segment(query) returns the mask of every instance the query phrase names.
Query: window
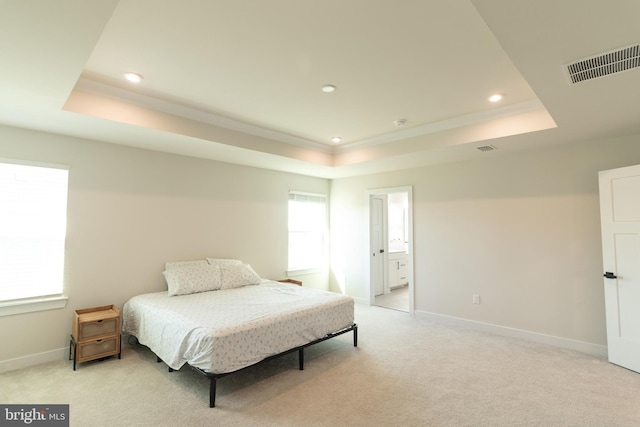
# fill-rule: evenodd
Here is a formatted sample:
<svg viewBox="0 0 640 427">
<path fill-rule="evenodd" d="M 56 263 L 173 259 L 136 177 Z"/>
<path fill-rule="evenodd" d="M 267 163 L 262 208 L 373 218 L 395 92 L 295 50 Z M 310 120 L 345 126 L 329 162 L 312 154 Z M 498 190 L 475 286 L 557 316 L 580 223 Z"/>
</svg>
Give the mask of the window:
<svg viewBox="0 0 640 427">
<path fill-rule="evenodd" d="M 62 300 L 63 283 L 66 224 L 68 171 L 64 166 L 29 164 L 23 162 L 0 159 L 0 305 L 3 309 L 0 314 L 6 314 L 52 308 L 65 305 L 56 304 L 50 305 L 51 301 Z M 46 302 L 46 307 L 14 309 L 8 312 L 5 308 L 13 306 L 24 306 L 35 302 Z"/>
<path fill-rule="evenodd" d="M 312 270 L 323 268 L 326 264 L 327 244 L 326 240 L 327 216 L 326 195 L 295 192 L 290 192 L 288 207 L 288 235 L 289 239 L 288 250 L 288 273 L 296 272 L 300 274 L 308 273 Z"/>
</svg>

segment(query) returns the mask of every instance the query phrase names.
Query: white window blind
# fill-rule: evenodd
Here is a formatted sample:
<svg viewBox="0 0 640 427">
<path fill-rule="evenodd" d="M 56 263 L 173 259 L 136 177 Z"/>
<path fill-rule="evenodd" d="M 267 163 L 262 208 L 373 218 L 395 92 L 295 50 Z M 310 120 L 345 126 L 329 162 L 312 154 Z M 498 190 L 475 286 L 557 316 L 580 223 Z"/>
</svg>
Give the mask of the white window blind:
<svg viewBox="0 0 640 427">
<path fill-rule="evenodd" d="M 295 192 L 290 192 L 288 207 L 288 235 L 289 239 L 288 250 L 288 271 L 296 271 L 323 268 L 326 264 L 326 241 L 327 215 L 326 196 L 321 194 L 315 194 Z"/>
<path fill-rule="evenodd" d="M 26 299 L 31 298 L 61 295 L 63 290 L 64 257 L 65 243 L 68 181 L 68 169 L 62 166 L 27 164 L 0 158 L 0 302 Z"/>
</svg>

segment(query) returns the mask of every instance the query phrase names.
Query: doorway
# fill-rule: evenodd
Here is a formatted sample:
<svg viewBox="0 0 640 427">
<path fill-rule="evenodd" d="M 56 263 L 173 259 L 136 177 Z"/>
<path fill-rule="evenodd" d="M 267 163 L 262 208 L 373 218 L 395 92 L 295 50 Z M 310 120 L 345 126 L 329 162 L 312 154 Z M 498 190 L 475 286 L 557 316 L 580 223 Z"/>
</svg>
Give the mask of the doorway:
<svg viewBox="0 0 640 427">
<path fill-rule="evenodd" d="M 403 311 L 413 314 L 414 308 L 413 297 L 414 293 L 413 272 L 413 251 L 412 186 L 367 190 L 367 196 L 369 236 L 369 251 L 368 255 L 369 267 L 369 300 L 371 305 Z"/>
</svg>

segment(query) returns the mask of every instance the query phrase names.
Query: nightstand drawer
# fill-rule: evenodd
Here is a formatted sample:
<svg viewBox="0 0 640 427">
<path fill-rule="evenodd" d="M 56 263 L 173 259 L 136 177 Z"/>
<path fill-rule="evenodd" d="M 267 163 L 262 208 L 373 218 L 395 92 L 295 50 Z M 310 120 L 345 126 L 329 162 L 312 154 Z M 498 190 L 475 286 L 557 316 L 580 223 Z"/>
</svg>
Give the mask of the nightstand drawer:
<svg viewBox="0 0 640 427">
<path fill-rule="evenodd" d="M 77 340 L 82 341 L 106 335 L 112 335 L 118 333 L 118 319 L 107 319 L 103 320 L 97 320 L 92 322 L 80 323 L 78 327 L 79 330 Z"/>
<path fill-rule="evenodd" d="M 81 343 L 77 343 L 77 363 L 109 356 L 119 354 L 120 350 L 120 336 L 118 336 Z"/>
<path fill-rule="evenodd" d="M 74 315 L 72 335 L 77 342 L 89 340 L 93 340 L 104 337 L 105 338 L 111 335 L 120 334 L 120 311 L 118 307 L 111 305 L 78 310 L 74 311 Z"/>
</svg>

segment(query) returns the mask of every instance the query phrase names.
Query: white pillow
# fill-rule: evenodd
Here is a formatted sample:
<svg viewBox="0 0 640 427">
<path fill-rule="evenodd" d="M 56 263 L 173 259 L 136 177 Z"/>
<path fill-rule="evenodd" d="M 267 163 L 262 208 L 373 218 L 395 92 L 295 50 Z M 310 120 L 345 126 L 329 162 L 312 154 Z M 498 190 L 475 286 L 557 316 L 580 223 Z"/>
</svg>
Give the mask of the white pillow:
<svg viewBox="0 0 640 427">
<path fill-rule="evenodd" d="M 209 264 L 205 262 L 204 264 L 189 264 L 181 266 L 176 266 L 163 272 L 166 281 L 168 286 L 168 296 L 184 295 L 221 289 L 221 271 L 218 266 Z"/>
<path fill-rule="evenodd" d="M 223 269 L 228 267 L 229 266 L 234 266 L 241 265 L 244 263 L 240 260 L 236 259 L 224 259 L 210 258 L 206 258 L 206 260 L 209 264 L 216 265 Z"/>
<path fill-rule="evenodd" d="M 239 265 L 229 265 L 222 269 L 221 270 L 222 289 L 229 289 L 250 285 L 261 284 L 261 277 L 255 272 L 249 264 L 241 264 Z"/>
<path fill-rule="evenodd" d="M 202 259 L 198 260 L 181 261 L 173 262 L 166 262 L 165 265 L 165 270 L 168 270 L 181 267 L 192 266 L 205 265 L 209 264 L 206 259 Z"/>
</svg>

